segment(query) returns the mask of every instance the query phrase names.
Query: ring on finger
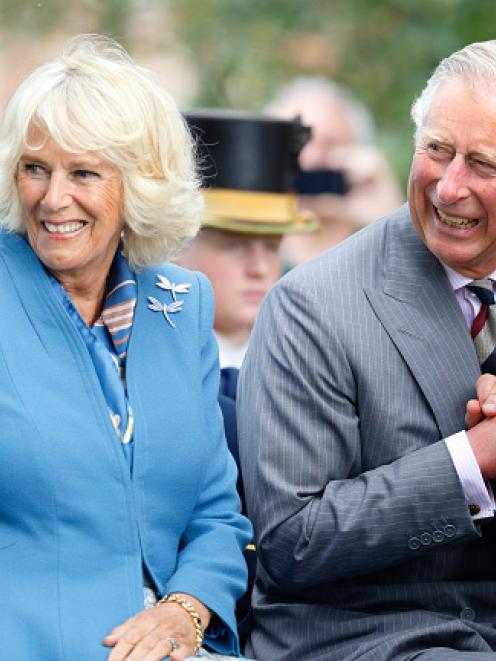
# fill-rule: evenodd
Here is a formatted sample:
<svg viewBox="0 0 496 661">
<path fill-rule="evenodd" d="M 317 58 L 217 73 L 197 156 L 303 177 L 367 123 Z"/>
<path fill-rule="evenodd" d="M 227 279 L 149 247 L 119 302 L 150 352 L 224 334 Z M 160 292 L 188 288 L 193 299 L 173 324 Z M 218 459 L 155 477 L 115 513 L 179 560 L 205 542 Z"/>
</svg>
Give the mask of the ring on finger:
<svg viewBox="0 0 496 661">
<path fill-rule="evenodd" d="M 171 652 L 173 652 L 179 648 L 180 646 L 176 639 L 172 638 L 167 638 L 167 640 L 169 643 L 171 648 Z"/>
</svg>

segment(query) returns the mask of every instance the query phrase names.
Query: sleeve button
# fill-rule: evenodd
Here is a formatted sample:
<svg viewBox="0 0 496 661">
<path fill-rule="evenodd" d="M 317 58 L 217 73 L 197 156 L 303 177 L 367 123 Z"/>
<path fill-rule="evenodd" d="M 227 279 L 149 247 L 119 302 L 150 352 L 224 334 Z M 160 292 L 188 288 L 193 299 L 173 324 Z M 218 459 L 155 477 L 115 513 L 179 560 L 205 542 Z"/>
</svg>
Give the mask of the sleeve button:
<svg viewBox="0 0 496 661">
<path fill-rule="evenodd" d="M 430 533 L 426 532 L 424 532 L 420 537 L 421 544 L 425 546 L 427 546 L 431 544 L 432 542 L 432 536 Z"/>
<path fill-rule="evenodd" d="M 456 534 L 456 528 L 453 524 L 449 524 L 444 527 L 444 532 L 446 536 L 446 537 L 450 538 L 455 536 Z"/>
<path fill-rule="evenodd" d="M 476 617 L 476 613 L 473 609 L 469 607 L 466 607 L 461 610 L 460 614 L 460 618 L 464 620 L 470 621 L 474 621 Z"/>
<path fill-rule="evenodd" d="M 421 544 L 420 539 L 417 537 L 411 537 L 408 541 L 408 545 L 411 550 L 416 550 L 420 548 Z"/>
</svg>

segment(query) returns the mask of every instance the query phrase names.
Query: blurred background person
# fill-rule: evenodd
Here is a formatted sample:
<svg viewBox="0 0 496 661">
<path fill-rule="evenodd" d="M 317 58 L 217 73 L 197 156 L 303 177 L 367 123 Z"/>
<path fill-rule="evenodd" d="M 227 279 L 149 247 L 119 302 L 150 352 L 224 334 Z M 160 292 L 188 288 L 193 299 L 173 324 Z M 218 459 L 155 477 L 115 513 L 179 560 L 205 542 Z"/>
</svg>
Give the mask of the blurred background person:
<svg viewBox="0 0 496 661">
<path fill-rule="evenodd" d="M 212 281 L 215 297 L 214 331 L 219 344 L 221 379 L 219 398 L 229 448 L 239 468 L 239 458 L 236 423 L 235 404 L 238 371 L 246 351 L 251 331 L 263 297 L 280 276 L 282 271 L 281 239 L 289 233 L 311 232 L 318 224 L 312 214 L 298 213 L 296 196 L 291 188 L 298 166 L 298 154 L 309 137 L 309 130 L 297 120 L 283 120 L 220 109 L 187 113 L 186 119 L 195 138 L 197 149 L 197 159 L 202 177 L 206 201 L 202 221 L 202 229 L 183 251 L 178 260 L 181 265 L 203 272 Z M 250 601 L 256 562 L 255 546 L 250 545 L 244 550 L 249 572 L 247 594 L 238 601 L 236 611 L 240 640 L 245 640 L 251 626 Z M 241 473 L 239 469 L 237 487 L 245 512 L 244 489 Z"/>
<path fill-rule="evenodd" d="M 254 322 L 263 297 L 280 276 L 282 271 L 281 240 L 284 235 L 314 231 L 317 223 L 312 215 L 298 212 L 296 197 L 291 188 L 298 166 L 298 155 L 310 133 L 297 119 L 285 120 L 264 117 L 258 114 L 221 110 L 189 112 L 186 118 L 196 138 L 197 153 L 206 199 L 201 231 L 180 255 L 179 264 L 205 273 L 213 285 L 215 296 L 215 314 L 214 329 L 219 345 L 221 368 L 240 368 Z"/>
<path fill-rule="evenodd" d="M 397 178 L 380 149 L 374 144 L 375 130 L 373 119 L 366 106 L 340 85 L 321 77 L 298 77 L 282 87 L 266 110 L 268 114 L 287 119 L 298 118 L 311 129 L 311 137 L 300 153 L 299 162 L 302 171 L 296 178 L 294 184 L 298 192 L 301 207 L 313 211 L 320 219 L 320 229 L 313 234 L 288 237 L 283 241 L 283 253 L 288 266 L 296 265 L 339 243 L 357 230 L 398 207 L 405 199 Z"/>
</svg>

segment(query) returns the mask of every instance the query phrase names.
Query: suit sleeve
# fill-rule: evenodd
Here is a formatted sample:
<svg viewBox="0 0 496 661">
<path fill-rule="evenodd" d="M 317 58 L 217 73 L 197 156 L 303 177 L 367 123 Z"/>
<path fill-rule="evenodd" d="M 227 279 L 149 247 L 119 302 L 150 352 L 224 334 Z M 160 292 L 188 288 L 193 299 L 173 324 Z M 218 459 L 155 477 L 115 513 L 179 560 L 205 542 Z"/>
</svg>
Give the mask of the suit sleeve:
<svg viewBox="0 0 496 661">
<path fill-rule="evenodd" d="M 322 309 L 322 301 L 306 289 L 298 289 L 294 278 L 285 278 L 273 288 L 262 307 L 241 372 L 238 393 L 238 418 L 241 462 L 245 486 L 248 514 L 254 525 L 257 546 L 264 569 L 282 590 L 298 592 L 312 586 L 366 574 L 408 561 L 429 550 L 422 546 L 422 532 L 433 526 L 447 531 L 436 547 L 479 535 L 467 510 L 462 489 L 444 441 L 429 443 L 387 464 L 364 471 L 360 465 L 366 425 L 381 426 L 381 411 L 377 409 L 373 418 L 361 419 L 359 408 L 360 374 L 339 337 L 347 330 L 333 326 L 332 310 Z M 415 433 L 414 422 L 405 419 Z"/>
<path fill-rule="evenodd" d="M 246 590 L 247 570 L 242 551 L 251 539 L 251 526 L 247 519 L 240 514 L 240 502 L 236 489 L 237 470 L 226 443 L 221 412 L 218 404 L 219 372 L 217 343 L 212 331 L 213 307 L 213 295 L 207 279 L 198 274 L 200 286 L 200 327 L 201 349 L 200 362 L 205 432 L 208 436 L 207 452 L 204 462 L 202 479 L 198 486 L 197 502 L 181 542 L 176 569 L 167 587 L 168 592 L 180 591 L 192 594 L 208 607 L 215 614 L 205 636 L 205 643 L 216 651 L 225 654 L 238 654 L 239 650 L 234 613 L 236 601 Z"/>
</svg>

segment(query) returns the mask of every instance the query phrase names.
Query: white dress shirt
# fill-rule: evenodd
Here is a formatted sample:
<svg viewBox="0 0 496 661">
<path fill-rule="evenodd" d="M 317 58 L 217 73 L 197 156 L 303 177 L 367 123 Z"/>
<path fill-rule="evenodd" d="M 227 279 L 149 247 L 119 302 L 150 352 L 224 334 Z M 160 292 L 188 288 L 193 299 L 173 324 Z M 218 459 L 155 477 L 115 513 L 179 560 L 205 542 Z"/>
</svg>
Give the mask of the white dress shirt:
<svg viewBox="0 0 496 661">
<path fill-rule="evenodd" d="M 474 519 L 493 517 L 496 507 L 494 495 L 490 484 L 484 481 L 465 431 L 461 431 L 445 439 L 445 440 L 453 462 L 460 479 L 468 503 L 478 504 L 480 511 L 473 515 Z M 443 264 L 444 268 L 466 321 L 469 330 L 481 307 L 481 303 L 478 297 L 465 286 L 472 281 L 464 276 Z M 496 278 L 496 271 L 486 276 L 493 280 L 493 289 Z"/>
<path fill-rule="evenodd" d="M 218 332 L 214 331 L 215 337 L 216 337 L 219 349 L 219 356 L 220 368 L 233 367 L 239 369 L 241 365 L 248 347 L 248 341 L 242 345 L 235 345 L 230 342 Z"/>
</svg>

